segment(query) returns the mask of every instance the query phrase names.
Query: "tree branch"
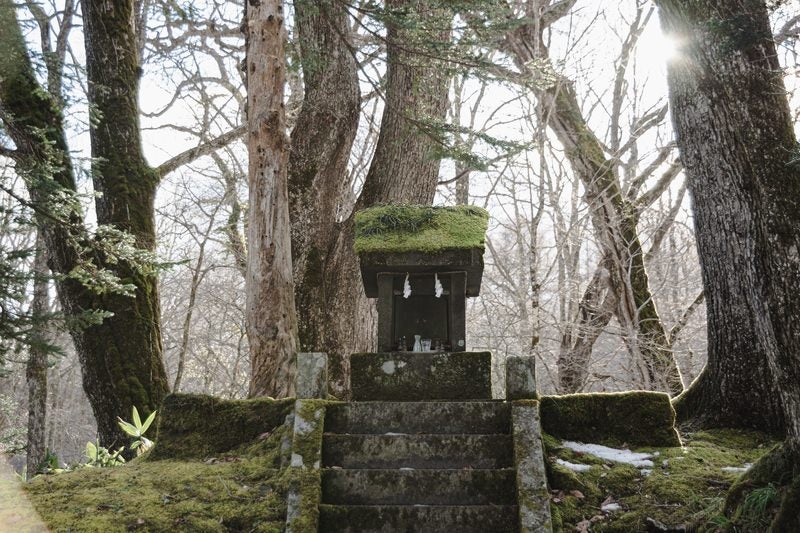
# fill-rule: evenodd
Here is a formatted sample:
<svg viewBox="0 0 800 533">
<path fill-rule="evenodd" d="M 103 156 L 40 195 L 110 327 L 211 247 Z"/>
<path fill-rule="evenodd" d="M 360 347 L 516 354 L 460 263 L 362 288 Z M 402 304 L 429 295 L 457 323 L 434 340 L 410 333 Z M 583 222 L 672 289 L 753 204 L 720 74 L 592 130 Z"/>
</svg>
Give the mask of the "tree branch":
<svg viewBox="0 0 800 533">
<path fill-rule="evenodd" d="M 705 298 L 704 291 L 701 291 L 695 299 L 683 313 L 680 318 L 670 330 L 668 338 L 670 347 L 673 347 L 678 335 L 685 326 L 693 313 L 699 305 L 703 303 Z"/>
<path fill-rule="evenodd" d="M 195 147 L 187 150 L 173 157 L 160 165 L 155 169 L 159 179 L 182 166 L 190 163 L 201 157 L 208 155 L 241 137 L 246 131 L 246 127 L 242 125 L 219 136 Z"/>
<path fill-rule="evenodd" d="M 798 15 L 793 17 L 785 23 L 779 31 L 775 34 L 774 39 L 777 46 L 792 38 L 797 38 L 800 34 L 800 15 Z"/>
<path fill-rule="evenodd" d="M 670 228 L 674 222 L 681 207 L 687 188 L 685 182 L 678 192 L 677 199 L 665 218 L 658 226 L 655 231 L 651 240 L 651 247 L 645 255 L 645 262 L 649 263 L 660 249 L 662 243 Z"/>
<path fill-rule="evenodd" d="M 676 176 L 682 171 L 683 167 L 679 161 L 675 161 L 670 166 L 662 175 L 653 187 L 649 190 L 643 193 L 635 202 L 634 206 L 637 212 L 641 212 L 645 208 L 650 206 L 670 185 Z"/>
<path fill-rule="evenodd" d="M 676 147 L 675 142 L 671 142 L 660 149 L 659 153 L 653 161 L 634 178 L 629 182 L 626 194 L 631 201 L 635 199 L 641 188 L 654 172 L 665 162 Z"/>
</svg>

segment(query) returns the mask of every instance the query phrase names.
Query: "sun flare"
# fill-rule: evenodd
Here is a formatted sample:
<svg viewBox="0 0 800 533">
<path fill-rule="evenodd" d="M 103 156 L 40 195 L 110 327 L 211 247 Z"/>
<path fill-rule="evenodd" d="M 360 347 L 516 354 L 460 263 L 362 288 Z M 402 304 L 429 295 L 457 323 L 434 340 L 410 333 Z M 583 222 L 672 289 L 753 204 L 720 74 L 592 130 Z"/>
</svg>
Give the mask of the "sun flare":
<svg viewBox="0 0 800 533">
<path fill-rule="evenodd" d="M 659 30 L 655 30 L 643 35 L 639 44 L 641 57 L 646 60 L 655 62 L 656 61 L 666 64 L 678 58 L 680 54 L 680 42 L 677 37 L 665 35 Z"/>
</svg>

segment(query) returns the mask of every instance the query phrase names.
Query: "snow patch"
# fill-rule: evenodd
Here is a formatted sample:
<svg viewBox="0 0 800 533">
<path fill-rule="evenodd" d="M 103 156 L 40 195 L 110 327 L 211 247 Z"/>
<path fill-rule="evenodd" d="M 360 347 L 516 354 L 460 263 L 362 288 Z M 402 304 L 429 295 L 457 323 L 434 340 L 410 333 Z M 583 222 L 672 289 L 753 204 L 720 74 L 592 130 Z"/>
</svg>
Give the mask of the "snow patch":
<svg viewBox="0 0 800 533">
<path fill-rule="evenodd" d="M 632 452 L 630 449 L 617 449 L 595 444 L 587 444 L 571 441 L 564 441 L 563 444 L 566 448 L 579 453 L 587 453 L 603 459 L 621 463 L 629 464 L 639 468 L 651 468 L 655 465 L 652 460 L 652 454 Z"/>
<path fill-rule="evenodd" d="M 571 462 L 558 458 L 556 459 L 556 463 L 567 468 L 570 470 L 577 472 L 582 472 L 587 471 L 591 469 L 591 465 L 571 463 Z"/>
<path fill-rule="evenodd" d="M 601 511 L 604 512 L 613 512 L 620 511 L 622 508 L 620 504 L 618 503 L 610 503 L 601 506 Z"/>
<path fill-rule="evenodd" d="M 733 466 L 726 467 L 722 467 L 721 470 L 725 472 L 734 473 L 743 473 L 747 471 L 752 467 L 752 463 L 746 463 L 741 467 L 731 467 Z"/>
</svg>

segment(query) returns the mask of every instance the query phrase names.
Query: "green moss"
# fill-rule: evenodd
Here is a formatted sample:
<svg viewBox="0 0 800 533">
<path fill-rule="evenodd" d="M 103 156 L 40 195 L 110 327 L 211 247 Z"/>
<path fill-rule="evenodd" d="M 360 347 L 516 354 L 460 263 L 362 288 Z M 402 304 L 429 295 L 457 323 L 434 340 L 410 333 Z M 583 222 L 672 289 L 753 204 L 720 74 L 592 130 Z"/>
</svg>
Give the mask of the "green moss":
<svg viewBox="0 0 800 533">
<path fill-rule="evenodd" d="M 309 400 L 296 401 L 291 466 L 284 474 L 283 480 L 291 497 L 297 499 L 296 508 L 289 510 L 292 514 L 289 521 L 289 528 L 292 533 L 316 533 L 319 521 L 319 505 L 321 501 L 321 457 L 325 410 L 330 400 Z"/>
<path fill-rule="evenodd" d="M 800 459 L 788 449 L 785 443 L 772 448 L 746 473 L 740 477 L 731 489 L 725 502 L 725 517 L 730 521 L 727 525 L 731 530 L 756 531 L 797 531 L 800 526 Z"/>
<path fill-rule="evenodd" d="M 675 426 L 675 413 L 666 394 L 642 391 L 633 391 L 622 393 L 577 394 L 558 396 L 546 396 L 541 398 L 542 427 L 545 432 L 565 439 L 614 445 L 635 445 L 676 446 L 681 444 Z"/>
<path fill-rule="evenodd" d="M 39 477 L 26 486 L 26 491 L 35 507 L 52 531 L 88 532 L 149 531 L 223 532 L 230 531 L 277 532 L 283 530 L 286 508 L 286 491 L 280 468 L 280 442 L 288 428 L 281 425 L 251 454 L 234 454 L 230 452 L 206 461 L 168 459 L 157 461 L 140 458 L 123 467 L 100 469 L 83 469 L 69 473 Z"/>
<path fill-rule="evenodd" d="M 257 437 L 271 432 L 285 421 L 286 417 L 291 411 L 294 403 L 293 399 L 274 400 L 269 398 L 235 401 L 230 401 L 203 395 L 173 394 L 165 398 L 158 419 L 158 431 L 155 439 L 157 443 L 153 450 L 151 459 L 200 458 L 229 451 L 247 442 L 256 441 Z"/>
<path fill-rule="evenodd" d="M 488 225 L 488 212 L 483 209 L 471 206 L 437 207 L 398 205 L 390 205 L 369 208 L 358 212 L 355 217 L 355 249 L 358 254 L 362 253 L 437 252 L 448 250 L 483 249 L 485 236 Z"/>
<path fill-rule="evenodd" d="M 757 432 L 729 430 L 711 430 L 684 435 L 685 446 L 679 447 L 639 448 L 635 451 L 658 453 L 653 459 L 655 465 L 649 475 L 643 475 L 641 471 L 629 465 L 608 462 L 587 454 L 579 454 L 560 446 L 559 442 L 548 436 L 544 438 L 548 460 L 548 484 L 557 494 L 552 502 L 554 531 L 574 531 L 576 524 L 583 520 L 598 516 L 603 518 L 592 525 L 592 531 L 605 532 L 626 532 L 647 530 L 646 519 L 651 518 L 672 526 L 684 525 L 694 527 L 698 531 L 715 531 L 721 522 L 722 507 L 727 490 L 736 480 L 738 474 L 723 471 L 722 467 L 740 467 L 746 463 L 753 463 L 767 451 L 774 442 L 769 436 Z M 572 472 L 554 463 L 557 457 L 570 462 L 592 465 L 586 472 Z M 620 512 L 604 514 L 598 509 L 609 496 L 623 507 Z M 580 496 L 569 491 L 580 490 Z"/>
</svg>

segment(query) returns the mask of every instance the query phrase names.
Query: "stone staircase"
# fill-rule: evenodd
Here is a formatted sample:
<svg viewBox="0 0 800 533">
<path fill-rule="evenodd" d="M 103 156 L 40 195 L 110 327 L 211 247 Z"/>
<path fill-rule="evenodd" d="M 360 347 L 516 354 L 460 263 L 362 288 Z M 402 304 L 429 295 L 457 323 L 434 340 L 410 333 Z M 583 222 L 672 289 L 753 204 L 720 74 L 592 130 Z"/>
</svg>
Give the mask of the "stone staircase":
<svg viewBox="0 0 800 533">
<path fill-rule="evenodd" d="M 500 401 L 363 401 L 329 406 L 326 412 L 322 445 L 322 486 L 319 531 L 330 533 L 382 532 L 519 532 L 519 519 L 510 404 Z"/>
<path fill-rule="evenodd" d="M 533 358 L 506 358 L 506 400 L 492 399 L 490 352 L 427 353 L 387 353 L 353 354 L 351 361 L 352 402 L 322 400 L 327 394 L 325 353 L 298 354 L 297 392 L 291 448 L 291 482 L 287 499 L 287 533 L 550 533 L 552 529 L 540 429 L 539 403 L 536 399 Z"/>
</svg>

